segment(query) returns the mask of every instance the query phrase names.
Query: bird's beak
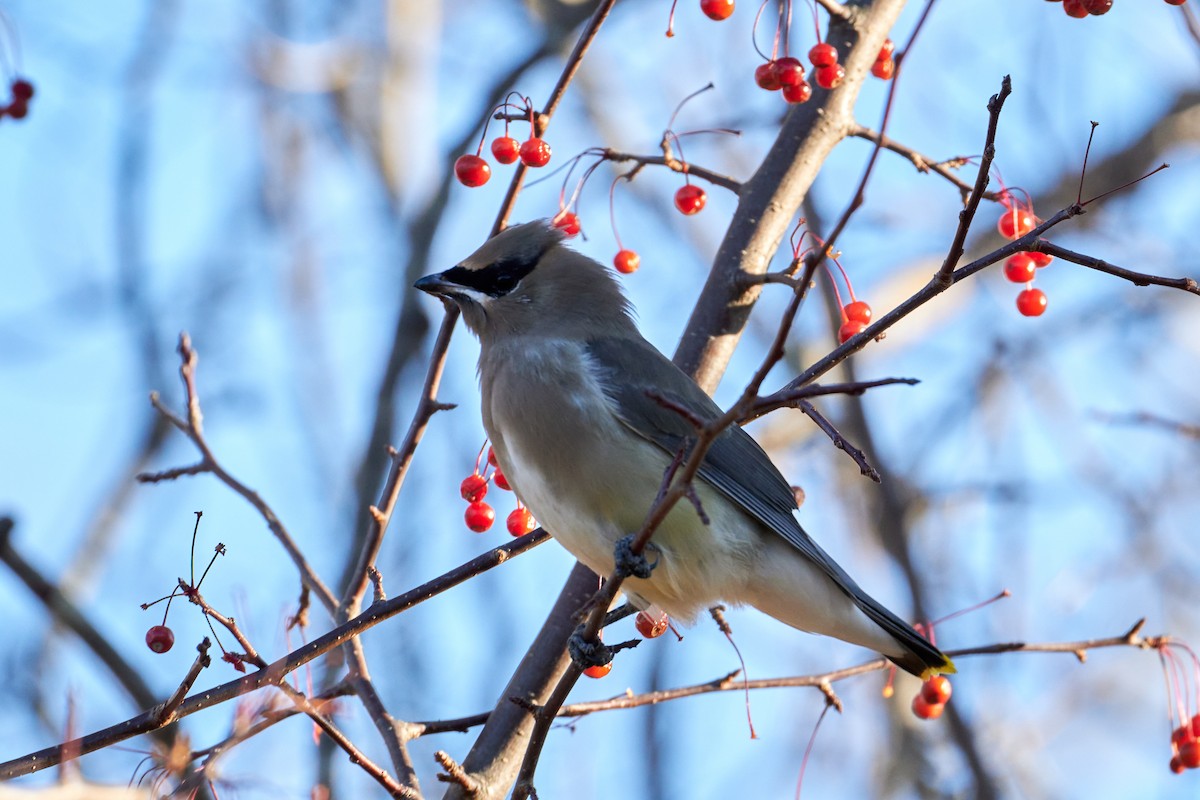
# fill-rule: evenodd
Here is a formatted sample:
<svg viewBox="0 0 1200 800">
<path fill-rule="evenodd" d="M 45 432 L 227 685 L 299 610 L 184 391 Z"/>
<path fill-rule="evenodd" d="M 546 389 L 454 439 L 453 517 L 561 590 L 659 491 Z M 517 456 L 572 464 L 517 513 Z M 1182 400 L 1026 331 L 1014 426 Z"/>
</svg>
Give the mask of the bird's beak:
<svg viewBox="0 0 1200 800">
<path fill-rule="evenodd" d="M 440 296 L 449 294 L 455 285 L 445 279 L 441 273 L 427 275 L 419 279 L 412 285 L 418 289 L 433 295 Z"/>
</svg>

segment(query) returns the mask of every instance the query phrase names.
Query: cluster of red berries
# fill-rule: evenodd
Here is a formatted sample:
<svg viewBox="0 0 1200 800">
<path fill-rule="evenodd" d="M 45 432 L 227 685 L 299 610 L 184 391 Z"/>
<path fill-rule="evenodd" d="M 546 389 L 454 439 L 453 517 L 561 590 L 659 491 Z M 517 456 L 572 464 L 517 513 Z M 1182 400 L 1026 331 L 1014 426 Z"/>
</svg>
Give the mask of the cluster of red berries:
<svg viewBox="0 0 1200 800">
<path fill-rule="evenodd" d="M 11 80 L 10 87 L 11 101 L 6 105 L 0 106 L 0 119 L 6 116 L 16 119 L 24 119 L 28 113 L 28 105 L 35 92 L 32 83 L 22 77 Z"/>
<path fill-rule="evenodd" d="M 873 316 L 873 312 L 869 304 L 864 301 L 854 300 L 842 307 L 842 323 L 839 329 L 839 343 L 844 343 L 867 328 Z"/>
<path fill-rule="evenodd" d="M 504 165 L 512 164 L 519 160 L 526 166 L 536 168 L 544 167 L 551 160 L 551 147 L 545 140 L 536 135 L 535 114 L 531 100 L 522 97 L 523 105 L 517 105 L 506 100 L 496 110 L 497 114 L 506 113 L 513 108 L 519 109 L 522 115 L 528 114 L 530 125 L 530 136 L 522 143 L 508 134 L 509 117 L 505 117 L 505 133 L 492 141 L 490 149 L 497 162 Z M 464 154 L 455 161 L 455 174 L 460 183 L 469 187 L 483 186 L 490 179 L 491 167 L 481 154 L 486 135 L 486 126 L 475 154 Z"/>
<path fill-rule="evenodd" d="M 1027 286 L 1017 295 L 1016 304 L 1021 315 L 1032 317 L 1044 314 L 1048 304 L 1047 296 L 1043 291 L 1032 286 L 1037 269 L 1049 265 L 1053 259 L 1049 254 L 1031 251 L 1017 253 L 1007 260 L 1004 271 L 1007 279 L 1015 283 L 1023 283 Z M 1001 203 L 1006 207 L 997 224 L 998 232 L 1010 241 L 1026 235 L 1035 228 L 1038 222 L 1030 204 L 1016 200 L 1006 190 L 1001 197 Z"/>
<path fill-rule="evenodd" d="M 766 91 L 780 91 L 787 102 L 793 104 L 804 103 L 812 97 L 812 88 L 807 78 L 804 66 L 799 59 L 789 56 L 770 59 L 756 68 L 754 77 L 757 85 Z M 845 69 L 840 63 L 837 49 L 829 43 L 818 43 L 809 50 L 808 58 L 814 68 L 813 81 L 823 89 L 833 89 L 840 85 L 845 76 Z M 879 59 L 891 63 L 891 53 L 894 47 L 889 39 L 880 53 Z M 885 76 L 891 78 L 891 71 Z"/>
<path fill-rule="evenodd" d="M 919 691 L 912 701 L 912 710 L 915 716 L 923 720 L 938 719 L 941 715 L 952 694 L 952 687 L 949 679 L 942 675 L 936 675 L 924 681 Z"/>
<path fill-rule="evenodd" d="M 874 76 L 882 80 L 889 80 L 893 77 L 895 70 L 894 52 L 895 48 L 894 42 L 889 38 L 886 39 L 877 56 L 871 71 Z"/>
<path fill-rule="evenodd" d="M 1107 13 L 1113 7 L 1113 0 L 1062 0 L 1064 12 L 1070 17 L 1079 18 L 1084 18 L 1090 15 L 1100 16 Z M 1164 0 L 1167 4 L 1181 7 L 1187 0 Z M 1050 0 L 1056 2 L 1059 0 Z"/>
<path fill-rule="evenodd" d="M 482 472 L 480 468 L 483 461 L 483 448 L 477 458 L 475 470 L 463 480 L 460 486 L 460 494 L 468 504 L 464 517 L 467 527 L 474 532 L 482 533 L 492 528 L 496 515 L 492 506 L 484 501 L 488 491 L 489 483 L 494 483 L 497 488 L 507 491 L 512 490 L 496 460 L 494 450 L 485 444 L 487 459 Z M 509 532 L 514 537 L 529 533 L 537 527 L 537 523 L 530 511 L 518 500 L 517 507 L 507 516 L 506 525 Z"/>
<path fill-rule="evenodd" d="M 1171 736 L 1172 756 L 1169 766 L 1172 772 L 1178 774 L 1188 769 L 1200 768 L 1200 712 L 1174 729 Z"/>
</svg>

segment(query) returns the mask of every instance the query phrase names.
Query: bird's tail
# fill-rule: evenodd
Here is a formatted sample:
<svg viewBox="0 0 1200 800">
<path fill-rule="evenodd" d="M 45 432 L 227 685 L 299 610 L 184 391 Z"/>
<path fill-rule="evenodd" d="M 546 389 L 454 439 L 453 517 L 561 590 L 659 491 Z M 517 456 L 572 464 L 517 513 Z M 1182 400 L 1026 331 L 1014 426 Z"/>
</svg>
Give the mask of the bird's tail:
<svg viewBox="0 0 1200 800">
<path fill-rule="evenodd" d="M 900 656 L 886 656 L 895 664 L 906 671 L 924 680 L 941 673 L 955 673 L 956 669 L 952 661 L 912 627 L 871 597 L 862 591 L 851 593 L 855 603 L 868 617 L 902 645 L 906 652 Z"/>
</svg>

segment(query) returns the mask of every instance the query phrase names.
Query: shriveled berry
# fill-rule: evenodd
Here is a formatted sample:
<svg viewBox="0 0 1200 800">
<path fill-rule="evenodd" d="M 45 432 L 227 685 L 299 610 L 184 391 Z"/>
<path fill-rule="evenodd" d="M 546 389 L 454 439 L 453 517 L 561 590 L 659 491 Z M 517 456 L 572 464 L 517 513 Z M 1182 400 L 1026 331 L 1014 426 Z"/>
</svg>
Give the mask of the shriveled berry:
<svg viewBox="0 0 1200 800">
<path fill-rule="evenodd" d="M 495 138 L 491 144 L 491 150 L 498 163 L 505 164 L 511 164 L 516 162 L 520 155 L 520 144 L 515 138 L 508 136 L 502 136 Z"/>
<path fill-rule="evenodd" d="M 997 225 L 999 233 L 1006 238 L 1013 240 L 1029 233 L 1036 225 L 1036 219 L 1032 213 L 1019 207 L 1015 206 L 1006 210 L 999 219 Z"/>
<path fill-rule="evenodd" d="M 692 184 L 686 184 L 677 190 L 674 196 L 674 203 L 677 209 L 684 215 L 694 215 L 703 209 L 706 203 L 707 195 L 703 188 Z"/>
<path fill-rule="evenodd" d="M 604 677 L 612 671 L 612 663 L 611 661 L 605 664 L 589 667 L 583 670 L 583 674 L 591 678 L 599 679 Z"/>
<path fill-rule="evenodd" d="M 618 252 L 614 258 L 614 266 L 617 271 L 623 274 L 628 274 L 632 273 L 638 269 L 640 265 L 640 255 L 633 250 L 623 249 Z"/>
<path fill-rule="evenodd" d="M 782 92 L 784 99 L 791 104 L 798 104 L 806 102 L 812 97 L 812 89 L 810 84 L 806 80 L 800 83 L 795 85 L 784 86 Z"/>
<path fill-rule="evenodd" d="M 923 693 L 918 693 L 914 698 L 912 702 L 912 710 L 915 716 L 921 719 L 927 720 L 938 719 L 944 711 L 945 706 L 942 704 L 931 704 L 924 698 Z"/>
<path fill-rule="evenodd" d="M 572 237 L 580 233 L 581 227 L 579 219 L 577 215 L 568 211 L 561 211 L 553 220 L 553 226 L 563 231 L 566 237 Z"/>
<path fill-rule="evenodd" d="M 1019 293 L 1017 300 L 1017 308 L 1022 315 L 1030 317 L 1042 315 L 1046 309 L 1048 304 L 1047 298 L 1044 292 L 1039 289 L 1033 288 L 1028 288 Z"/>
<path fill-rule="evenodd" d="M 726 19 L 731 16 L 734 10 L 734 0 L 701 0 L 700 5 L 702 12 L 712 20 L 719 21 Z"/>
<path fill-rule="evenodd" d="M 1004 272 L 1007 279 L 1015 283 L 1026 283 L 1034 279 L 1036 266 L 1033 260 L 1027 253 L 1022 252 L 1012 255 L 1005 263 Z"/>
<path fill-rule="evenodd" d="M 858 320 L 848 320 L 840 326 L 838 337 L 840 343 L 844 343 L 866 329 L 867 324 Z"/>
<path fill-rule="evenodd" d="M 929 705 L 943 705 L 949 701 L 952 693 L 952 687 L 950 682 L 945 676 L 936 675 L 923 682 L 921 689 L 921 695 Z"/>
<path fill-rule="evenodd" d="M 847 319 L 860 321 L 865 324 L 869 324 L 873 316 L 872 310 L 868 303 L 856 300 L 848 304 L 844 307 L 843 311 Z"/>
<path fill-rule="evenodd" d="M 811 48 L 808 54 L 809 60 L 815 67 L 830 66 L 838 62 L 838 53 L 835 47 L 827 43 L 818 43 Z"/>
<path fill-rule="evenodd" d="M 164 625 L 155 625 L 148 630 L 145 637 L 146 644 L 150 650 L 156 653 L 161 654 L 170 650 L 173 646 L 175 638 L 172 630 Z"/>
<path fill-rule="evenodd" d="M 509 514 L 506 521 L 506 525 L 509 532 L 514 537 L 526 534 L 534 530 L 537 524 L 531 512 L 526 507 L 518 507 Z"/>
<path fill-rule="evenodd" d="M 482 501 L 476 501 L 468 505 L 464 517 L 467 527 L 474 532 L 482 533 L 490 529 L 495 519 L 495 511 L 490 505 Z"/>
<path fill-rule="evenodd" d="M 519 151 L 519 157 L 523 164 L 530 167 L 537 168 L 545 166 L 551 160 L 551 149 L 549 144 L 541 138 L 532 137 L 521 144 Z"/>
<path fill-rule="evenodd" d="M 497 487 L 506 491 L 511 491 L 511 487 L 500 467 L 496 465 L 492 479 Z"/>
<path fill-rule="evenodd" d="M 840 85 L 845 76 L 845 70 L 842 65 L 836 63 L 825 66 L 819 66 L 815 71 L 815 80 L 818 86 L 824 89 L 833 89 Z"/>
<path fill-rule="evenodd" d="M 890 57 L 882 61 L 876 61 L 871 68 L 872 75 L 882 80 L 889 80 L 893 77 L 895 69 L 895 63 Z"/>
<path fill-rule="evenodd" d="M 639 633 L 646 638 L 656 638 L 660 636 L 668 630 L 669 624 L 669 618 L 665 615 L 655 617 L 644 611 L 639 611 L 635 620 L 635 625 Z"/>
<path fill-rule="evenodd" d="M 460 491 L 462 498 L 470 503 L 473 503 L 483 499 L 487 495 L 488 485 L 487 481 L 481 474 L 474 473 L 463 480 L 460 486 Z"/>
<path fill-rule="evenodd" d="M 469 187 L 477 187 L 486 184 L 491 175 L 491 168 L 482 157 L 472 154 L 464 154 L 457 159 L 454 166 L 456 176 L 460 183 Z"/>
<path fill-rule="evenodd" d="M 805 81 L 805 71 L 801 62 L 793 57 L 784 57 L 774 61 L 774 76 L 780 87 L 799 85 Z"/>
<path fill-rule="evenodd" d="M 775 91 L 780 89 L 781 85 L 775 73 L 776 61 L 768 61 L 755 68 L 755 82 L 761 88 L 768 91 Z"/>
</svg>

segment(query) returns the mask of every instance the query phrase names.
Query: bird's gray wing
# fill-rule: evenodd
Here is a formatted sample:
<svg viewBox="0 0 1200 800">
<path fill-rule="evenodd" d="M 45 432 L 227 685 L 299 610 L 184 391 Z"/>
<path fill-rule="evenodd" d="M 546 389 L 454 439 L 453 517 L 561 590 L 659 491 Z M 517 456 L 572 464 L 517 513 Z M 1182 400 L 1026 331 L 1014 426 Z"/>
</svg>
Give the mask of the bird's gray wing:
<svg viewBox="0 0 1200 800">
<path fill-rule="evenodd" d="M 696 383 L 644 339 L 604 338 L 591 341 L 586 345 L 606 393 L 616 404 L 621 421 L 640 436 L 674 456 L 686 439 L 696 434 L 693 424 L 677 411 L 655 400 L 656 396 L 684 408 L 701 420 L 710 421 L 721 415 L 721 409 Z M 797 506 L 793 490 L 755 440 L 736 424 L 726 429 L 710 446 L 698 474 L 700 478 L 791 544 L 830 575 L 848 594 L 862 593 L 848 574 L 811 539 L 792 515 Z"/>
<path fill-rule="evenodd" d="M 938 672 L 954 672 L 954 664 L 908 624 L 861 589 L 848 574 L 809 537 L 792 514 L 797 507 L 793 490 L 755 440 L 735 424 L 726 429 L 711 445 L 698 472 L 699 478 L 783 538 L 830 576 L 864 613 L 910 651 L 905 656 L 889 656 L 896 664 L 923 678 Z M 684 408 L 700 420 L 711 421 L 723 412 L 690 378 L 642 338 L 600 338 L 589 342 L 586 347 L 608 396 L 615 402 L 620 420 L 634 432 L 673 456 L 687 438 L 696 434 L 692 423 L 678 412 L 655 400 L 655 395 Z"/>
</svg>

